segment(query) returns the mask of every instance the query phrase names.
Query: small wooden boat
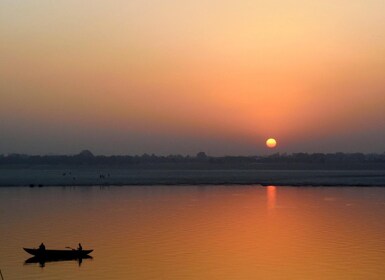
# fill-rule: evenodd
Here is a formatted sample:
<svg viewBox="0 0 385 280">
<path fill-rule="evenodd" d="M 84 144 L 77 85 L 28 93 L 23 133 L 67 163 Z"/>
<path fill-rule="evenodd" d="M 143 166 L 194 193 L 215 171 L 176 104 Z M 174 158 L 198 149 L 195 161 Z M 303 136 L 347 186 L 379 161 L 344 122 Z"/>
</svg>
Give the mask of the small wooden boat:
<svg viewBox="0 0 385 280">
<path fill-rule="evenodd" d="M 75 249 L 69 250 L 44 250 L 27 248 L 23 248 L 26 252 L 34 256 L 39 258 L 52 259 L 58 259 L 56 260 L 65 259 L 71 259 L 84 258 L 94 250 L 73 250 Z"/>
</svg>

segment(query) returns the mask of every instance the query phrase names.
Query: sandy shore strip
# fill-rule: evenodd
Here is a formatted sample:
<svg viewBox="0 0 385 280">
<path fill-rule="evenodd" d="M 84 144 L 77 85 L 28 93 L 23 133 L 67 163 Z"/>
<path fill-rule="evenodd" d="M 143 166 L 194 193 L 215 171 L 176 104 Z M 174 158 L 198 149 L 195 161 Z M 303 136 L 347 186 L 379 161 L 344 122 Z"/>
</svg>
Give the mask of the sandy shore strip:
<svg viewBox="0 0 385 280">
<path fill-rule="evenodd" d="M 100 185 L 104 186 L 143 185 L 207 185 L 240 184 L 273 185 L 280 186 L 284 185 L 291 186 L 385 186 L 385 170 L 155 170 L 151 169 L 141 170 L 130 169 L 82 167 L 82 168 L 57 167 L 55 168 L 4 168 L 0 169 L 0 186 L 28 186 L 32 187 L 53 186 L 91 186 Z"/>
</svg>

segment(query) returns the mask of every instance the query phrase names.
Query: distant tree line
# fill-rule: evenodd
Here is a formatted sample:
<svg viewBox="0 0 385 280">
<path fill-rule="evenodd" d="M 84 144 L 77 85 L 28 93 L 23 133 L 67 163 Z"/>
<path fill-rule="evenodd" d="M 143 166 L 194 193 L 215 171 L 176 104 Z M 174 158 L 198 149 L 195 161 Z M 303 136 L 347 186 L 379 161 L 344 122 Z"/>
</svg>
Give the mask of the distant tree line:
<svg viewBox="0 0 385 280">
<path fill-rule="evenodd" d="M 342 168 L 376 168 L 385 169 L 385 153 L 379 154 L 347 153 L 291 153 L 293 154 L 280 153 L 264 156 L 225 156 L 215 157 L 206 155 L 204 152 L 200 152 L 194 156 L 186 155 L 178 155 L 158 156 L 153 154 L 106 156 L 101 155 L 95 156 L 89 150 L 85 150 L 76 155 L 34 155 L 16 154 L 0 155 L 0 166 L 11 165 L 21 165 L 25 166 L 38 165 L 97 165 L 120 166 L 130 166 L 162 168 L 171 168 L 175 167 L 196 168 L 273 168 L 315 168 L 319 167 Z"/>
<path fill-rule="evenodd" d="M 361 163 L 368 162 L 381 163 L 385 162 L 385 153 L 381 154 L 374 154 L 352 153 L 345 153 L 339 152 L 337 153 L 310 153 L 312 154 L 305 153 L 281 154 L 277 153 L 266 157 L 260 157 L 259 160 L 261 162 L 274 162 L 297 163 Z"/>
</svg>

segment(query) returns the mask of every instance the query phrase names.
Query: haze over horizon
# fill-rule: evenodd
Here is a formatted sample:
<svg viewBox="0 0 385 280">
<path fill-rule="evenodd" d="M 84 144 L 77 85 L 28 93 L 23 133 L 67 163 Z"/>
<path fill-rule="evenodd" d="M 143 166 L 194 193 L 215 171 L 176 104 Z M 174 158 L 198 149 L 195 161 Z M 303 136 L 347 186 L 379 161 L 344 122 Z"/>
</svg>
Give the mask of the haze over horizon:
<svg viewBox="0 0 385 280">
<path fill-rule="evenodd" d="M 203 151 L 210 155 L 249 155 L 282 152 L 346 152 L 383 153 L 385 148 L 385 0 L 350 1 L 315 0 L 261 1 L 242 0 L 178 1 L 173 0 L 131 1 L 77 1 L 26 1 L 2 0 L 0 6 L 0 153 L 55 154 L 75 154 L 87 148 L 95 154 L 194 154 Z M 268 137 L 277 138 L 278 147 L 268 151 L 264 143 Z"/>
</svg>

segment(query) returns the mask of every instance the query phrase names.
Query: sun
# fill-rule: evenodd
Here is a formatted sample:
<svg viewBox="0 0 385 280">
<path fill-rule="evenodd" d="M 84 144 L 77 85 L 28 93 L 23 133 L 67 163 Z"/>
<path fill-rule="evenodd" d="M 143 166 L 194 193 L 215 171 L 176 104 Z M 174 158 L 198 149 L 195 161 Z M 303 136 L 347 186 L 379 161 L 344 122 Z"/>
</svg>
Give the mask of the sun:
<svg viewBox="0 0 385 280">
<path fill-rule="evenodd" d="M 266 140 L 266 146 L 269 148 L 275 148 L 277 146 L 277 142 L 274 138 L 270 138 Z"/>
</svg>

